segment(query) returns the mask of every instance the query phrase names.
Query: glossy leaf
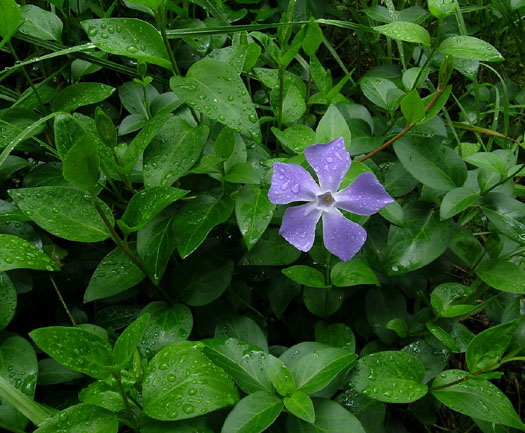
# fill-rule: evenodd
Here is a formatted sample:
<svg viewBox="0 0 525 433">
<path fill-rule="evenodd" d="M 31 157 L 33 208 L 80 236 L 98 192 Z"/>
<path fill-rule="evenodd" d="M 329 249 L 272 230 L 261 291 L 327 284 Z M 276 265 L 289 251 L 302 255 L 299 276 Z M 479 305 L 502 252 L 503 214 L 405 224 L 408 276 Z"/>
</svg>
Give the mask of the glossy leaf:
<svg viewBox="0 0 525 433">
<path fill-rule="evenodd" d="M 22 33 L 27 34 L 38 38 L 44 40 L 60 41 L 62 32 L 63 24 L 59 17 L 55 14 L 49 11 L 40 8 L 34 5 L 27 4 L 21 7 L 21 11 L 23 23 L 18 30 Z"/>
<path fill-rule="evenodd" d="M 172 69 L 167 52 L 162 40 L 160 33 L 150 24 L 144 21 L 133 18 L 106 18 L 87 20 L 81 22 L 82 27 L 92 42 L 101 50 L 111 54 L 121 55 L 161 66 L 170 70 Z"/>
<path fill-rule="evenodd" d="M 228 373 L 236 383 L 242 391 L 248 394 L 258 391 L 264 391 L 273 392 L 272 383 L 266 372 L 266 367 L 268 356 L 256 346 L 239 340 L 235 338 L 214 338 L 204 340 L 204 353 L 212 360 L 214 364 L 220 367 Z"/>
<path fill-rule="evenodd" d="M 215 120 L 259 142 L 262 140 L 256 112 L 246 88 L 240 77 L 229 64 L 218 60 L 204 59 L 193 64 L 184 78 L 177 76 L 170 78 L 170 88 L 189 105 Z"/>
<path fill-rule="evenodd" d="M 350 367 L 356 360 L 357 356 L 347 350 L 335 348 L 327 348 L 312 351 L 302 357 L 290 368 L 296 380 L 297 390 L 307 393 L 312 393 L 318 391 L 327 385 L 342 371 Z"/>
<path fill-rule="evenodd" d="M 129 202 L 124 213 L 118 223 L 120 227 L 128 233 L 134 232 L 143 228 L 159 213 L 166 207 L 175 201 L 186 195 L 189 191 L 176 188 L 166 187 L 156 187 L 146 189 L 134 195 Z"/>
<path fill-rule="evenodd" d="M 17 29 L 22 23 L 22 16 L 20 8 L 17 3 L 13 0 L 2 0 L 1 7 L 2 5 L 3 18 L 0 25 L 0 35 L 5 41 L 9 40 L 11 36 L 15 33 Z"/>
<path fill-rule="evenodd" d="M 453 0 L 428 0 L 428 8 L 431 14 L 435 17 L 439 19 L 445 18 L 453 12 L 457 5 L 457 3 Z"/>
<path fill-rule="evenodd" d="M 110 233 L 94 207 L 89 195 L 77 189 L 58 186 L 48 186 L 35 188 L 25 188 L 7 191 L 19 208 L 38 225 L 45 230 L 54 235 L 68 240 L 80 242 L 96 242 L 104 240 L 110 237 Z M 114 224 L 114 218 L 108 206 L 104 202 L 98 201 L 110 223 Z"/>
<path fill-rule="evenodd" d="M 368 76 L 364 76 L 359 82 L 361 90 L 366 97 L 377 106 L 391 112 L 395 111 L 401 99 L 406 94 L 391 81 L 385 78 Z"/>
<path fill-rule="evenodd" d="M 152 418 L 165 421 L 192 418 L 236 403 L 239 398 L 237 389 L 229 377 L 225 374 L 223 370 L 211 363 L 206 356 L 202 354 L 198 348 L 202 346 L 202 343 L 180 341 L 165 347 L 154 356 L 148 365 L 143 386 L 143 401 L 145 414 Z"/>
<path fill-rule="evenodd" d="M 278 234 L 277 230 L 268 230 L 260 239 L 253 249 L 246 254 L 245 254 L 240 263 L 245 265 L 266 266 L 281 266 L 288 265 L 296 261 L 301 254 L 301 252 L 288 243 Z"/>
<path fill-rule="evenodd" d="M 113 348 L 113 353 L 114 363 L 119 367 L 125 367 L 130 360 L 139 343 L 150 320 L 150 315 L 146 313 L 140 316 L 126 328 L 118 338 Z"/>
<path fill-rule="evenodd" d="M 304 265 L 298 265 L 287 268 L 282 270 L 283 274 L 299 284 L 312 287 L 323 288 L 328 287 L 325 283 L 325 279 L 323 274 L 319 271 L 311 267 Z"/>
<path fill-rule="evenodd" d="M 356 342 L 355 336 L 350 327 L 342 323 L 335 323 L 328 325 L 325 322 L 321 321 L 316 324 L 315 331 L 315 337 L 318 342 L 334 347 L 347 349 L 351 352 L 355 352 Z"/>
<path fill-rule="evenodd" d="M 63 158 L 63 175 L 66 180 L 79 188 L 87 191 L 91 193 L 95 193 L 98 180 L 100 176 L 99 170 L 100 160 L 97 151 L 97 145 L 92 141 L 88 135 L 85 135 L 74 143 Z"/>
<path fill-rule="evenodd" d="M 0 298 L 2 301 L 0 304 L 0 331 L 2 331 L 11 321 L 15 313 L 17 305 L 17 292 L 11 280 L 7 274 L 3 272 L 0 272 Z M 4 258 L 5 261 L 5 255 Z"/>
<path fill-rule="evenodd" d="M 71 369 L 88 375 L 95 378 L 103 379 L 111 374 L 113 361 L 112 350 L 107 340 L 96 334 L 85 329 L 75 327 L 51 326 L 51 327 L 35 329 L 29 333 L 34 342 L 46 353 L 61 364 Z"/>
<path fill-rule="evenodd" d="M 238 403 L 228 415 L 221 430 L 221 433 L 259 433 L 263 431 L 273 423 L 280 413 L 284 404 L 281 399 L 274 395 L 265 391 L 259 391 L 247 396 Z"/>
<path fill-rule="evenodd" d="M 215 337 L 233 337 L 252 344 L 262 349 L 263 351 L 268 352 L 268 344 L 265 336 L 261 329 L 254 320 L 249 317 L 238 315 L 230 315 L 218 321 L 215 330 Z"/>
<path fill-rule="evenodd" d="M 427 30 L 417 24 L 409 22 L 398 21 L 381 26 L 375 27 L 372 28 L 379 33 L 396 40 L 420 44 L 430 47 L 430 36 Z"/>
<path fill-rule="evenodd" d="M 278 393 L 283 396 L 291 395 L 296 389 L 295 379 L 290 370 L 286 366 L 283 361 L 270 354 L 266 358 L 266 372 L 268 377 Z"/>
<path fill-rule="evenodd" d="M 425 369 L 422 363 L 416 358 L 406 353 L 398 351 L 385 351 L 371 354 L 359 359 L 355 368 L 349 376 L 349 383 L 358 391 L 371 398 L 389 403 L 408 403 L 418 400 L 427 393 L 427 386 L 422 384 L 425 374 Z"/>
<path fill-rule="evenodd" d="M 461 304 L 458 300 L 465 298 L 473 293 L 473 290 L 468 286 L 457 283 L 444 283 L 437 286 L 432 292 L 430 296 L 430 299 L 432 307 L 438 316 L 449 317 L 455 317 L 459 315 L 464 314 L 476 307 L 473 305 Z"/>
<path fill-rule="evenodd" d="M 524 425 L 508 399 L 498 388 L 487 380 L 481 379 L 470 379 L 457 384 L 440 389 L 432 391 L 432 394 L 443 404 L 456 411 L 474 418 L 498 424 L 502 424 L 522 430 L 524 429 Z M 447 370 L 436 377 L 431 386 L 436 387 L 451 383 L 466 377 L 469 373 L 459 370 Z"/>
<path fill-rule="evenodd" d="M 45 421 L 34 433 L 55 433 L 59 431 L 63 433 L 74 433 L 81 431 L 88 433 L 117 433 L 119 426 L 118 418 L 110 412 L 100 407 L 86 404 L 80 404 L 71 406 L 55 415 L 54 417 Z"/>
<path fill-rule="evenodd" d="M 117 247 L 102 259 L 93 273 L 85 292 L 84 297 L 84 302 L 90 302 L 95 300 L 102 299 L 115 295 L 129 288 L 134 286 L 144 279 L 145 275 L 121 249 Z"/>
<path fill-rule="evenodd" d="M 0 234 L 0 271 L 5 271 L 15 269 L 30 269 L 52 271 L 58 268 L 55 262 L 40 249 L 36 247 L 29 242 L 17 236 L 5 234 Z"/>
<path fill-rule="evenodd" d="M 505 161 L 495 153 L 485 152 L 478 152 L 464 158 L 464 160 L 473 165 L 488 170 L 493 171 L 503 176 L 505 175 L 506 169 Z"/>
<path fill-rule="evenodd" d="M 315 135 L 315 141 L 318 143 L 326 143 L 334 140 L 340 137 L 343 137 L 346 148 L 349 149 L 351 144 L 351 132 L 345 119 L 339 110 L 335 105 L 330 105 L 321 119 L 318 124 Z"/>
<path fill-rule="evenodd" d="M 245 185 L 240 191 L 235 200 L 235 213 L 238 225 L 248 251 L 252 249 L 266 229 L 270 221 L 276 206 L 268 201 L 268 189 L 252 185 Z"/>
<path fill-rule="evenodd" d="M 441 42 L 438 51 L 443 54 L 465 59 L 491 62 L 504 60 L 503 56 L 490 44 L 480 39 L 470 36 L 454 36 L 448 38 Z"/>
<path fill-rule="evenodd" d="M 422 183 L 436 189 L 448 191 L 457 187 L 462 187 L 467 175 L 466 165 L 455 151 L 443 145 L 435 144 L 429 145 L 428 140 L 415 137 L 403 137 L 394 144 L 394 149 L 399 159 L 407 171 L 415 178 Z"/>
<path fill-rule="evenodd" d="M 510 293 L 525 294 L 525 271 L 516 264 L 498 258 L 496 259 L 489 259 L 482 262 L 475 270 L 476 275 L 488 285 L 498 290 Z"/>
<path fill-rule="evenodd" d="M 480 202 L 481 209 L 490 221 L 500 232 L 514 241 L 519 243 L 525 246 L 525 204 L 501 193 L 493 192 L 488 192 Z"/>
<path fill-rule="evenodd" d="M 373 271 L 366 264 L 355 259 L 345 262 L 339 262 L 334 266 L 332 268 L 330 272 L 331 280 L 332 284 L 338 287 L 349 287 L 364 284 L 372 284 L 379 285 L 379 281 Z"/>
<path fill-rule="evenodd" d="M 155 301 L 150 303 L 142 310 L 142 314 L 146 314 L 151 317 L 138 344 L 139 350 L 143 356 L 150 358 L 164 348 L 177 341 L 186 340 L 189 336 L 193 327 L 193 319 L 191 311 L 186 305 L 178 304 L 171 306 L 162 301 Z"/>
<path fill-rule="evenodd" d="M 115 88 L 101 83 L 91 82 L 83 82 L 68 86 L 56 96 L 53 102 L 53 107 L 55 111 L 71 112 L 82 106 L 98 103 L 110 97 L 115 90 Z"/>
<path fill-rule="evenodd" d="M 288 396 L 283 399 L 284 405 L 289 412 L 299 418 L 307 422 L 311 423 L 315 422 L 315 412 L 312 400 L 310 398 L 307 394 L 297 391 Z"/>
<path fill-rule="evenodd" d="M 452 217 L 476 203 L 480 196 L 477 192 L 467 187 L 458 187 L 447 192 L 442 201 L 440 207 L 440 219 L 447 219 Z"/>
<path fill-rule="evenodd" d="M 413 90 L 404 96 L 400 103 L 402 112 L 408 124 L 415 123 L 422 119 L 425 115 L 425 106 L 421 98 L 416 90 Z"/>
<path fill-rule="evenodd" d="M 178 250 L 181 257 L 184 258 L 191 254 L 204 240 L 213 227 L 227 220 L 230 216 L 233 210 L 233 202 L 229 197 L 225 197 L 218 199 L 210 195 L 203 194 L 185 204 L 185 205 L 174 218 L 173 223 L 174 233 Z"/>
</svg>

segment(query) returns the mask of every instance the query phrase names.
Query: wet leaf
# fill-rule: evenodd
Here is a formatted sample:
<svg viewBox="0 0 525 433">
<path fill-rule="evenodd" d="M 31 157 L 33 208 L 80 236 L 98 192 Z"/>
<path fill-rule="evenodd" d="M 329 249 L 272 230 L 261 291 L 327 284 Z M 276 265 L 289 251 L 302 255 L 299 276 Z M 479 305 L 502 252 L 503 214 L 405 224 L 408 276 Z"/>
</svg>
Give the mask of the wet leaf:
<svg viewBox="0 0 525 433">
<path fill-rule="evenodd" d="M 40 249 L 36 247 L 29 242 L 17 236 L 5 234 L 0 234 L 0 271 L 5 271 L 13 269 L 30 269 L 52 271 L 58 269 L 56 263 Z"/>
</svg>

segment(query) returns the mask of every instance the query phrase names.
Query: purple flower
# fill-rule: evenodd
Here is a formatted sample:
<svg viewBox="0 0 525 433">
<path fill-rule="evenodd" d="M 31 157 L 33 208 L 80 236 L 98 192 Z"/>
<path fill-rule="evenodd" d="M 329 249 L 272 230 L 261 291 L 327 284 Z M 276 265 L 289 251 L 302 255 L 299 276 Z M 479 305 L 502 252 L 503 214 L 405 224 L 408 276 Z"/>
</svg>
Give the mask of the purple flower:
<svg viewBox="0 0 525 433">
<path fill-rule="evenodd" d="M 345 147 L 344 141 L 342 137 L 328 143 L 317 144 L 307 147 L 304 152 L 306 160 L 315 171 L 319 180 L 319 185 L 304 168 L 297 164 L 275 163 L 270 189 L 268 195 L 270 202 L 277 204 L 286 204 L 297 201 L 308 202 L 302 205 L 287 208 L 284 214 L 281 227 L 279 232 L 288 242 L 301 251 L 309 251 L 314 243 L 316 225 L 322 215 L 324 244 L 328 251 L 345 261 L 350 260 L 360 249 L 366 240 L 366 231 L 359 225 L 345 218 L 338 208 L 360 215 L 371 215 L 394 201 L 371 172 L 362 173 L 345 189 L 337 191 L 351 164 L 350 156 Z"/>
</svg>

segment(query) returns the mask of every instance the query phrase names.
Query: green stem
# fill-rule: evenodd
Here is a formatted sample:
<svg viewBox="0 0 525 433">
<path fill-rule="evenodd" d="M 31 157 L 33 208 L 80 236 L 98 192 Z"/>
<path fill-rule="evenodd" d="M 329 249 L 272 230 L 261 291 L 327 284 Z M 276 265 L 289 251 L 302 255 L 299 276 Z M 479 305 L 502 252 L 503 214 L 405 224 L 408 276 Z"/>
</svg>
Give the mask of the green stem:
<svg viewBox="0 0 525 433">
<path fill-rule="evenodd" d="M 24 394 L 0 375 L 0 398 L 7 403 L 11 405 L 15 408 L 35 425 L 40 426 L 45 421 L 53 415 L 48 412 L 28 396 Z"/>
<path fill-rule="evenodd" d="M 129 420 L 133 427 L 132 427 L 135 432 L 138 432 L 138 427 L 136 418 L 130 406 L 127 394 L 123 386 L 121 379 L 120 373 L 116 372 L 113 376 L 116 382 L 125 405 L 126 412 L 128 416 Z"/>
<path fill-rule="evenodd" d="M 50 278 L 53 286 L 62 305 L 71 322 L 73 326 L 76 326 L 76 323 L 64 299 L 54 280 L 52 276 Z"/>
<path fill-rule="evenodd" d="M 279 104 L 278 125 L 278 129 L 281 129 L 282 125 L 284 96 L 284 82 L 285 68 L 282 64 L 279 67 Z"/>
<path fill-rule="evenodd" d="M 173 69 L 174 75 L 180 75 L 180 71 L 176 62 L 173 51 L 166 33 L 166 12 L 164 7 L 161 5 L 155 14 L 158 26 L 165 46 L 168 53 L 169 59 Z"/>
<path fill-rule="evenodd" d="M 429 392 L 437 390 L 446 388 L 463 382 L 467 380 L 473 376 L 479 375 L 485 371 L 485 369 L 481 369 L 459 379 L 449 383 L 437 386 L 428 388 Z"/>
</svg>

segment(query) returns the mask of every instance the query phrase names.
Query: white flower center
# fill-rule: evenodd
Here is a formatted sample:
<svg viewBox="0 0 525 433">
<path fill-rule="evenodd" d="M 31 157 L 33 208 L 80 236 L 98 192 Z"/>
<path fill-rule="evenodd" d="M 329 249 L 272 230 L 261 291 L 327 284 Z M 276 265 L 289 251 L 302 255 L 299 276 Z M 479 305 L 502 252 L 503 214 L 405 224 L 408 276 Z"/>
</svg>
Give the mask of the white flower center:
<svg viewBox="0 0 525 433">
<path fill-rule="evenodd" d="M 331 192 L 325 192 L 325 193 L 317 195 L 317 208 L 324 211 L 327 211 L 334 206 L 336 202 Z"/>
</svg>

